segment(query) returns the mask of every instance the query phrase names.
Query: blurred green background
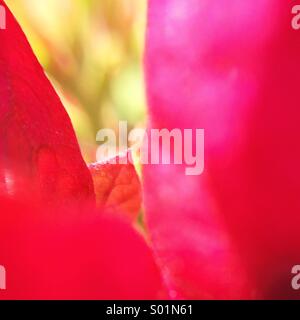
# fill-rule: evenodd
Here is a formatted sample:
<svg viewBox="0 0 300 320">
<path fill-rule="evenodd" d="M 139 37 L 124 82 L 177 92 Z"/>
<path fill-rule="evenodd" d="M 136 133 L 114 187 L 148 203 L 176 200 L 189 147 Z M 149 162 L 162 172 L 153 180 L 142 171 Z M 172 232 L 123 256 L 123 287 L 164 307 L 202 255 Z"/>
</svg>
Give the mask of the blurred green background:
<svg viewBox="0 0 300 320">
<path fill-rule="evenodd" d="M 144 42 L 146 14 L 146 0 L 5 0 L 21 24 L 39 60 L 43 66 L 61 98 L 74 126 L 86 162 L 95 162 L 97 144 L 96 135 L 100 128 L 111 128 L 118 132 L 118 120 L 127 120 L 130 128 L 145 126 L 145 97 L 142 61 Z"/>
</svg>

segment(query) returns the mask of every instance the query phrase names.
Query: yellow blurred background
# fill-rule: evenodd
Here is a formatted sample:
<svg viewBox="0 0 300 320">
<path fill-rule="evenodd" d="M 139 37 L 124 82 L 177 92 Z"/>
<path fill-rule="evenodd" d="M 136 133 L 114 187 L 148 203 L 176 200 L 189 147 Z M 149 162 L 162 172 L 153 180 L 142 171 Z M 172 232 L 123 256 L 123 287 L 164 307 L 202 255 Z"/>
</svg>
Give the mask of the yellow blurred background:
<svg viewBox="0 0 300 320">
<path fill-rule="evenodd" d="M 146 0 L 5 0 L 22 26 L 39 60 L 43 66 L 61 98 L 66 109 L 70 116 L 78 138 L 84 158 L 88 162 L 95 162 L 97 144 L 96 135 L 100 128 L 111 128 L 118 132 L 118 120 L 128 120 L 129 129 L 145 126 L 145 97 L 142 61 L 144 42 L 146 14 Z"/>
</svg>

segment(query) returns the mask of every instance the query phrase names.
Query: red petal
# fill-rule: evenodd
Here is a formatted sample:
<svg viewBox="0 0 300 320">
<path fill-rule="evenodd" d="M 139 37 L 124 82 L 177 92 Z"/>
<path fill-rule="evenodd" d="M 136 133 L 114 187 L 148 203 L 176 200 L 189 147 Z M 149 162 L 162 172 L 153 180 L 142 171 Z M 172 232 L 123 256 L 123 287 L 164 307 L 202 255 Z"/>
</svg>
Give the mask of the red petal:
<svg viewBox="0 0 300 320">
<path fill-rule="evenodd" d="M 0 192 L 35 194 L 36 198 L 42 197 L 44 201 L 52 203 L 69 200 L 93 198 L 93 189 L 92 180 L 80 153 L 79 147 L 69 118 L 59 98 L 45 75 L 21 29 L 4 3 L 0 0 L 0 4 L 5 6 L 7 19 L 7 30 L 0 30 L 0 137 Z M 23 185 L 30 186 L 30 190 L 24 190 Z"/>
<path fill-rule="evenodd" d="M 0 290 L 0 299 L 156 299 L 165 297 L 161 276 L 151 253 L 144 240 L 130 225 L 110 216 L 101 214 L 94 209 L 87 207 L 70 209 L 70 207 L 53 212 L 47 211 L 41 212 L 0 199 L 1 213 L 0 218 L 0 265 L 5 266 L 7 282 L 6 290 Z"/>
<path fill-rule="evenodd" d="M 123 213 L 132 220 L 136 219 L 141 208 L 142 197 L 141 196 L 141 184 L 133 163 L 128 162 L 129 158 L 127 155 L 123 157 L 117 157 L 114 159 L 115 163 L 107 162 L 101 162 L 89 165 L 90 172 L 93 178 L 97 204 L 105 209 L 114 213 Z M 127 161 L 125 164 L 120 163 L 123 159 Z"/>
<path fill-rule="evenodd" d="M 170 273 L 179 276 L 176 280 L 178 290 L 187 296 L 202 297 L 203 290 L 214 296 L 228 297 L 229 291 L 231 296 L 240 297 L 239 276 L 230 265 L 230 259 L 216 260 L 210 255 L 212 243 L 226 235 L 231 239 L 229 248 L 224 241 L 218 240 L 220 252 L 227 252 L 229 257 L 235 252 L 238 259 L 243 262 L 248 277 L 260 296 L 268 298 L 300 297 L 290 285 L 292 266 L 298 263 L 300 243 L 299 229 L 300 221 L 300 209 L 299 192 L 300 188 L 299 109 L 300 57 L 299 33 L 292 28 L 291 3 L 279 0 L 246 1 L 234 0 L 199 1 L 171 0 L 150 0 L 147 51 L 146 55 L 148 91 L 152 126 L 160 128 L 205 128 L 205 175 L 190 177 L 184 176 L 183 165 L 176 173 L 172 167 L 165 167 L 162 181 L 162 167 L 145 167 L 148 218 L 155 246 L 159 255 L 168 266 Z M 220 230 L 214 219 L 224 221 Z M 209 286 L 202 279 L 216 279 Z M 191 282 L 198 290 L 189 291 Z M 155 208 L 161 208 L 159 220 Z M 207 219 L 214 223 L 207 229 Z M 214 269 L 217 260 L 219 268 L 220 272 Z M 208 233 L 206 241 L 201 238 Z M 191 254 L 182 256 L 183 251 Z M 220 283 L 224 290 L 218 290 Z"/>
</svg>

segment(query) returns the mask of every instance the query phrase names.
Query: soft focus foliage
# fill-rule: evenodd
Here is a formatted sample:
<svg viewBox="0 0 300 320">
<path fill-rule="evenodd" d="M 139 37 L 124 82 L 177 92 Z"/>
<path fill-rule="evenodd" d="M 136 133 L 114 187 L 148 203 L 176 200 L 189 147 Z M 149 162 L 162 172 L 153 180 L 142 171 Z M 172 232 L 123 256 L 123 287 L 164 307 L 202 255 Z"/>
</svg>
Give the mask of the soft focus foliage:
<svg viewBox="0 0 300 320">
<path fill-rule="evenodd" d="M 114 128 L 118 130 L 118 119 L 127 120 L 131 127 L 143 125 L 145 118 L 145 103 L 141 60 L 143 51 L 146 9 L 146 0 L 19 0 L 8 0 L 7 3 L 14 13 L 24 30 L 39 60 L 55 85 L 72 120 L 84 157 L 88 161 L 95 161 L 96 135 L 97 131 L 102 128 Z"/>
</svg>

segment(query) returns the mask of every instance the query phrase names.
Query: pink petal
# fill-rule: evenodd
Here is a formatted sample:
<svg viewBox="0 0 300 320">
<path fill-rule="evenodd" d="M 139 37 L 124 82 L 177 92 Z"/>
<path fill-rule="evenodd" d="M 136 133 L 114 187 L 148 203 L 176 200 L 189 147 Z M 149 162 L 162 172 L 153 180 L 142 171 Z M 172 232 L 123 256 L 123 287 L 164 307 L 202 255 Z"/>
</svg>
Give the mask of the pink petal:
<svg viewBox="0 0 300 320">
<path fill-rule="evenodd" d="M 241 262 L 247 279 L 255 288 L 248 290 L 251 296 L 270 298 L 286 298 L 299 296 L 291 287 L 291 268 L 299 262 L 300 238 L 299 234 L 300 212 L 299 192 L 300 188 L 299 110 L 298 89 L 300 81 L 300 55 L 299 34 L 291 26 L 291 3 L 279 0 L 243 1 L 237 0 L 193 1 L 175 0 L 150 0 L 146 58 L 148 95 L 150 106 L 151 128 L 205 128 L 205 173 L 200 176 L 186 177 L 182 168 L 155 166 L 145 167 L 146 180 L 146 202 L 148 219 L 156 252 L 166 264 L 171 277 L 175 276 L 176 290 L 186 297 L 244 297 L 240 290 L 241 276 L 231 264 L 233 259 Z M 223 254 L 222 259 L 216 259 L 217 246 Z M 160 208 L 160 219 L 155 209 Z M 207 284 L 205 279 L 215 279 Z"/>
</svg>

